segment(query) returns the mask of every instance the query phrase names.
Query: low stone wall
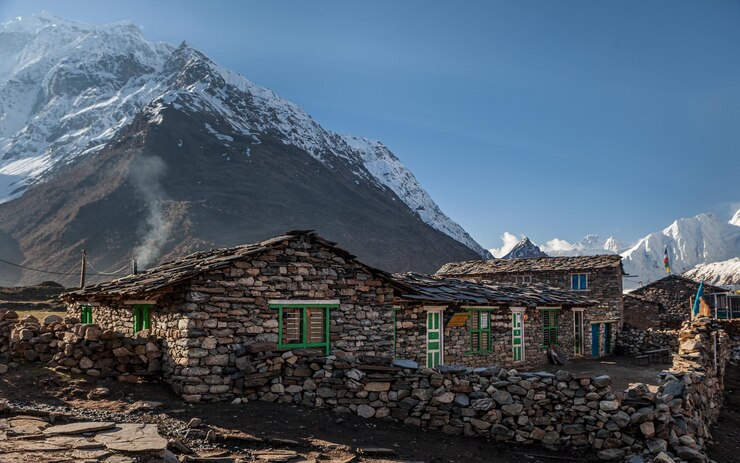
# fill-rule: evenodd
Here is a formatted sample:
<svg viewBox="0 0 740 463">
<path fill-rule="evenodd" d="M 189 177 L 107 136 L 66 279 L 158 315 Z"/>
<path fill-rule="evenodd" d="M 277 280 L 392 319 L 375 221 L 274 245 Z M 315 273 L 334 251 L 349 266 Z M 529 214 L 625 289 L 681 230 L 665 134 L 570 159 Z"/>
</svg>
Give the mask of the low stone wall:
<svg viewBox="0 0 740 463">
<path fill-rule="evenodd" d="M 678 330 L 672 330 L 650 329 L 644 330 L 633 328 L 626 328 L 617 334 L 616 344 L 617 350 L 621 354 L 633 357 L 642 355 L 644 352 L 659 349 L 668 349 L 671 354 L 677 353 L 679 341 L 678 336 Z"/>
<path fill-rule="evenodd" d="M 623 392 L 612 391 L 609 376 L 574 375 L 565 371 L 528 373 L 496 367 L 482 368 L 449 367 L 441 366 L 437 369 L 418 368 L 413 361 L 396 361 L 393 366 L 360 364 L 349 358 L 317 357 L 311 351 L 267 352 L 256 354 L 243 370 L 244 399 L 282 402 L 329 408 L 339 413 L 353 413 L 367 418 L 394 419 L 409 425 L 436 430 L 449 434 L 482 437 L 493 440 L 542 445 L 548 448 L 589 448 L 597 451 L 600 459 L 618 461 L 635 454 L 651 458 L 660 454 L 663 462 L 671 462 L 673 458 L 692 461 L 706 460 L 702 451 L 709 437 L 709 427 L 717 418 L 722 400 L 724 363 L 729 356 L 729 342 L 716 323 L 705 320 L 687 324 L 681 332 L 681 344 L 673 371 L 665 372 L 661 386 L 638 384 Z M 718 350 L 716 364 L 713 350 L 716 337 Z"/>
<path fill-rule="evenodd" d="M 19 320 L 15 312 L 0 313 L 0 353 L 10 361 L 37 361 L 67 368 L 76 373 L 82 373 L 91 376 L 117 376 L 121 379 L 133 379 L 138 376 L 157 374 L 161 371 L 162 351 L 155 338 L 150 338 L 146 332 L 142 332 L 139 336 L 130 338 L 110 330 L 103 330 L 96 324 L 80 324 L 78 319 L 53 315 L 48 316 L 41 322 L 31 315 Z"/>
</svg>

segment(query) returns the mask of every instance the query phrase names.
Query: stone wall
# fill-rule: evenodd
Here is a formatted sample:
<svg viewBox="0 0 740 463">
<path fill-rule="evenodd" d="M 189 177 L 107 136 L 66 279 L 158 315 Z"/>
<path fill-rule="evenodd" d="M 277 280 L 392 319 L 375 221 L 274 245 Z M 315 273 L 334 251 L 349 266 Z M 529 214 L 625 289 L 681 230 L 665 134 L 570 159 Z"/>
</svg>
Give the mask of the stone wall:
<svg viewBox="0 0 740 463">
<path fill-rule="evenodd" d="M 618 335 L 616 341 L 618 352 L 624 355 L 635 357 L 643 355 L 647 351 L 652 351 L 658 349 L 668 349 L 670 354 L 674 354 L 678 352 L 678 330 L 670 330 L 650 329 L 644 330 L 633 328 L 624 328 Z"/>
<path fill-rule="evenodd" d="M 564 371 L 556 373 L 529 373 L 495 366 L 479 368 L 442 366 L 435 369 L 419 368 L 414 361 L 394 361 L 394 366 L 362 364 L 352 357 L 318 356 L 312 351 L 270 352 L 257 353 L 245 360 L 244 396 L 236 401 L 262 400 L 329 408 L 338 413 L 350 413 L 369 418 L 398 420 L 406 424 L 447 433 L 556 448 L 587 448 L 597 451 L 601 460 L 621 460 L 636 453 L 647 459 L 660 455 L 660 462 L 704 461 L 703 448 L 710 437 L 709 426 L 717 419 L 722 399 L 722 376 L 729 353 L 727 335 L 710 319 L 685 324 L 681 334 L 681 346 L 672 371 L 663 373 L 663 383 L 658 386 L 635 384 L 623 392 L 612 391 L 610 378 L 605 376 L 574 375 Z M 717 337 L 717 363 L 715 363 L 713 340 Z"/>
<path fill-rule="evenodd" d="M 161 371 L 162 351 L 155 338 L 149 336 L 147 332 L 142 332 L 139 336 L 132 338 L 110 330 L 104 330 L 94 324 L 80 324 L 78 319 L 53 315 L 48 316 L 41 322 L 31 315 L 19 320 L 15 311 L 0 313 L 0 353 L 10 361 L 37 361 L 68 369 L 73 372 L 97 377 L 104 376 L 116 376 L 122 379 L 134 379 L 139 376 L 158 375 Z"/>
<path fill-rule="evenodd" d="M 660 328 L 661 324 L 661 315 L 663 312 L 663 307 L 659 302 L 651 301 L 639 296 L 632 294 L 624 294 L 624 329 L 631 328 L 642 330 L 655 329 Z"/>
</svg>

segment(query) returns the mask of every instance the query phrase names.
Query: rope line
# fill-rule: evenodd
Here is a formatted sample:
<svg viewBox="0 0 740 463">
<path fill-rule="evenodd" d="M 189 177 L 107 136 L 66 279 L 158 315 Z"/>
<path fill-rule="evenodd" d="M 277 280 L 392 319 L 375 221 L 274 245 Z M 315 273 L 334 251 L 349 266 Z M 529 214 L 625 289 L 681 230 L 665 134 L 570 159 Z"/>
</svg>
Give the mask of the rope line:
<svg viewBox="0 0 740 463">
<path fill-rule="evenodd" d="M 40 269 L 14 263 L 0 258 L 0 262 L 4 263 L 8 265 L 20 268 L 27 270 L 32 271 L 48 274 L 67 276 L 78 276 L 80 273 L 71 273 Z M 86 275 L 91 276 L 110 276 L 111 274 L 102 273 L 102 272 L 100 273 L 86 273 Z M 124 269 L 122 269 L 117 272 L 119 272 Z"/>
</svg>

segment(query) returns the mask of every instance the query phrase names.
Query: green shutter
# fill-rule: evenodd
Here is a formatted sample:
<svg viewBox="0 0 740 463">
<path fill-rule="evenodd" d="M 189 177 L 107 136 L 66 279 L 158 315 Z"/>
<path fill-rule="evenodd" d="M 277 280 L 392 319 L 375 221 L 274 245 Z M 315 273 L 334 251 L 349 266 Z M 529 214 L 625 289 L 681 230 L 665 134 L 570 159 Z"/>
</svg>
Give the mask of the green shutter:
<svg viewBox="0 0 740 463">
<path fill-rule="evenodd" d="M 330 309 L 339 307 L 335 305 L 320 304 L 316 305 L 306 305 L 293 304 L 289 305 L 273 305 L 269 307 L 278 310 L 278 347 L 282 349 L 299 348 L 322 348 L 327 356 L 330 352 Z"/>
</svg>

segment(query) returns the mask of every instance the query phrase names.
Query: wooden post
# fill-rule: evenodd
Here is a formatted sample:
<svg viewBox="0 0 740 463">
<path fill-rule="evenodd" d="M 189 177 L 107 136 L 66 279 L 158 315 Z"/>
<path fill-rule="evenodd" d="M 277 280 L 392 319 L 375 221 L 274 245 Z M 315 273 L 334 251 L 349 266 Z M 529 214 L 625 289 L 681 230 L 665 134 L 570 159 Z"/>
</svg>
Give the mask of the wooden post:
<svg viewBox="0 0 740 463">
<path fill-rule="evenodd" d="M 80 280 L 80 288 L 84 288 L 85 286 L 86 263 L 86 250 L 84 249 L 83 248 L 82 253 L 81 271 Z"/>
</svg>

